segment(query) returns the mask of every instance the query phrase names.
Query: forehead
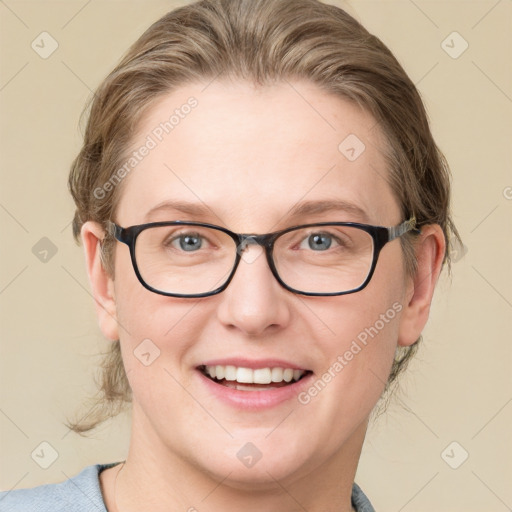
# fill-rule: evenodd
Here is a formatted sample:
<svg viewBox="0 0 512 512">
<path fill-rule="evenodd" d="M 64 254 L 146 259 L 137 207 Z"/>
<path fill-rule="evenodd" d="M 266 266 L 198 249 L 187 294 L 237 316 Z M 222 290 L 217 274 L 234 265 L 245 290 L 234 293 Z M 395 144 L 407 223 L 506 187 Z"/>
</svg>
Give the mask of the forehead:
<svg viewBox="0 0 512 512">
<path fill-rule="evenodd" d="M 385 224 L 398 219 L 399 208 L 387 182 L 387 171 L 383 151 L 386 142 L 373 117 L 349 101 L 325 92 L 309 82 L 283 82 L 270 86 L 255 86 L 249 82 L 211 82 L 185 85 L 156 100 L 139 124 L 128 153 L 133 165 L 124 181 L 116 218 L 124 225 L 160 220 L 192 219 L 194 209 L 173 212 L 170 208 L 161 208 L 148 217 L 148 212 L 163 203 L 191 204 L 202 208 L 201 218 L 230 228 L 256 232 L 273 227 L 304 202 L 313 203 L 321 201 L 342 202 L 356 207 L 338 215 L 336 219 Z M 357 209 L 363 210 L 365 215 L 356 213 Z"/>
</svg>

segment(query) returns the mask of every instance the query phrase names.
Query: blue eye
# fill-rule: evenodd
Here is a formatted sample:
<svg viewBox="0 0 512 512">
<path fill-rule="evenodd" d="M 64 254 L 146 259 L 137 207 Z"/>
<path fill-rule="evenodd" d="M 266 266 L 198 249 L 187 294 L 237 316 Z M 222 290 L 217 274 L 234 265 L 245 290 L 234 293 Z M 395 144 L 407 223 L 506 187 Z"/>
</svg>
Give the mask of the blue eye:
<svg viewBox="0 0 512 512">
<path fill-rule="evenodd" d="M 189 234 L 185 235 L 181 235 L 173 240 L 171 245 L 175 245 L 176 241 L 180 242 L 179 243 L 179 247 L 181 250 L 189 252 L 199 250 L 202 246 L 202 237 L 196 234 Z"/>
<path fill-rule="evenodd" d="M 307 240 L 309 248 L 316 251 L 322 251 L 326 250 L 330 248 L 332 244 L 332 236 L 328 235 L 324 233 L 315 233 L 308 236 Z"/>
</svg>

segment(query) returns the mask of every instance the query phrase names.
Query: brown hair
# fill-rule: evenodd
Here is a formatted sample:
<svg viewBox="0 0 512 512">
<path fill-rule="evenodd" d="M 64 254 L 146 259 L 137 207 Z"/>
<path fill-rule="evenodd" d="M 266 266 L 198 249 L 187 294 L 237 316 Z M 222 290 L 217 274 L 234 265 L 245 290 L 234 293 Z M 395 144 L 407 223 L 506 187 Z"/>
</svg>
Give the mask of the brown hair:
<svg viewBox="0 0 512 512">
<path fill-rule="evenodd" d="M 282 80 L 306 79 L 326 91 L 354 102 L 373 115 L 386 135 L 388 146 L 385 156 L 389 167 L 389 181 L 405 219 L 414 214 L 419 225 L 435 223 L 440 225 L 448 243 L 451 235 L 458 241 L 459 236 L 449 214 L 450 180 L 447 162 L 433 140 L 424 106 L 415 86 L 387 47 L 344 10 L 315 0 L 201 0 L 173 10 L 152 25 L 132 46 L 118 65 L 99 86 L 92 100 L 82 148 L 72 165 L 68 184 L 77 207 L 73 223 L 73 234 L 78 241 L 83 222 L 91 220 L 98 222 L 106 229 L 106 221 L 113 218 L 121 189 L 115 186 L 105 198 L 94 193 L 112 178 L 124 160 L 128 146 L 143 115 L 153 103 L 163 95 L 187 83 L 225 77 L 247 80 L 263 85 Z M 104 359 L 98 393 L 87 416 L 76 422 L 68 422 L 67 426 L 77 433 L 87 432 L 122 410 L 131 400 L 131 390 L 124 370 L 119 341 L 111 344 Z M 387 384 L 387 389 L 405 367 L 417 348 L 420 339 L 410 347 L 399 348 Z M 407 273 L 415 271 L 414 248 L 410 236 L 401 238 Z M 113 240 L 107 236 L 103 245 L 103 262 L 113 276 Z M 448 250 L 443 261 L 450 264 Z"/>
</svg>

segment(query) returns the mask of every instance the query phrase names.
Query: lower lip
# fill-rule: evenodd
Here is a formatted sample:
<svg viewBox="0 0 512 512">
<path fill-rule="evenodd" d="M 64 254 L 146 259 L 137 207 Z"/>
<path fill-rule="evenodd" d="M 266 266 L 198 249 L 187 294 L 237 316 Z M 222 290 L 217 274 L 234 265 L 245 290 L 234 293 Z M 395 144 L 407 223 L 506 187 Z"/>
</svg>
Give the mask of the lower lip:
<svg viewBox="0 0 512 512">
<path fill-rule="evenodd" d="M 251 391 L 238 390 L 219 384 L 205 376 L 200 370 L 196 370 L 201 380 L 207 388 L 215 397 L 233 407 L 244 410 L 258 410 L 270 408 L 292 399 L 296 399 L 299 393 L 309 386 L 313 373 L 308 374 L 298 381 L 282 387 L 265 390 Z"/>
</svg>

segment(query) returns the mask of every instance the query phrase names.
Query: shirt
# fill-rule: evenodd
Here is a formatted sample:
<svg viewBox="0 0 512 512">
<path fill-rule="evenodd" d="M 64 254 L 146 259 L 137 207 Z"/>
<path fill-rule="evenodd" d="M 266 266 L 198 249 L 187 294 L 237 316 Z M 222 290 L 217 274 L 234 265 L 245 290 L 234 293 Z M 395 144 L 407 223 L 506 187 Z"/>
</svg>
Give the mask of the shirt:
<svg viewBox="0 0 512 512">
<path fill-rule="evenodd" d="M 64 482 L 43 485 L 31 488 L 0 492 L 0 512 L 107 512 L 101 491 L 99 475 L 102 471 L 118 464 L 118 463 L 98 464 L 85 467 L 80 473 Z M 358 485 L 354 483 L 352 490 L 352 505 L 357 512 L 375 512 L 374 508 Z"/>
</svg>

